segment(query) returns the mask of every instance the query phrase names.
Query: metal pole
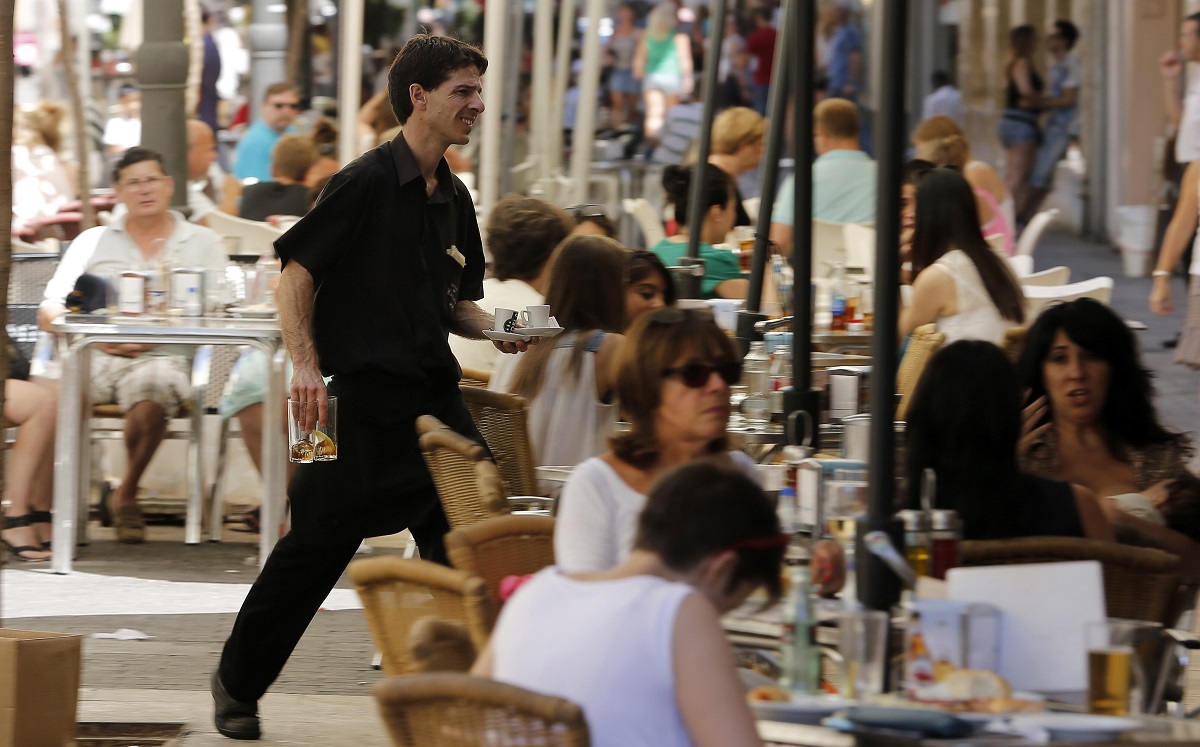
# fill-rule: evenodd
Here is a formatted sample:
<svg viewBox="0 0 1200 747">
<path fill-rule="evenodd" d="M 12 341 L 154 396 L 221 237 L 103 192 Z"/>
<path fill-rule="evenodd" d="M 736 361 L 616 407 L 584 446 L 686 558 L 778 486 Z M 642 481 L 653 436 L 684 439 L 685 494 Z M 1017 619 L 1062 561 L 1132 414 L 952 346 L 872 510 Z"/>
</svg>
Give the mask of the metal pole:
<svg viewBox="0 0 1200 747">
<path fill-rule="evenodd" d="M 142 144 L 163 154 L 168 175 L 172 176 L 175 184 L 172 207 L 186 212 L 188 194 L 185 119 L 185 94 L 189 57 L 187 45 L 183 43 L 184 21 L 182 0 L 158 0 L 144 5 L 144 39 L 137 51 L 137 78 L 142 98 Z"/>
<path fill-rule="evenodd" d="M 897 369 L 897 337 L 901 174 L 905 148 L 904 103 L 908 0 L 889 0 L 881 7 L 881 53 L 877 63 L 881 66 L 880 104 L 875 133 L 878 166 L 876 219 L 877 231 L 874 301 L 875 315 L 872 342 L 871 435 L 869 468 L 869 494 L 867 530 L 885 529 L 894 512 L 895 472 L 894 428 L 895 406 L 894 383 Z M 869 608 L 886 609 L 899 597 L 899 582 L 886 566 L 868 554 L 859 553 L 858 590 L 860 600 Z"/>
<path fill-rule="evenodd" d="M 274 83 L 287 80 L 286 59 L 287 47 L 286 4 L 275 0 L 253 0 L 251 22 L 248 29 L 248 40 L 251 53 L 251 93 L 248 113 L 252 121 L 258 119 L 259 105 L 264 101 L 266 88 Z M 146 3 L 146 13 L 148 19 L 152 9 L 162 5 L 176 5 L 172 2 L 163 3 L 156 0 Z M 343 130 L 343 137 L 352 138 L 356 128 L 352 128 L 348 131 Z"/>
<path fill-rule="evenodd" d="M 484 51 L 488 58 L 488 81 L 495 84 L 489 96 L 492 102 L 481 115 L 482 123 L 479 171 L 480 209 L 485 215 L 500 198 L 501 140 L 502 135 L 503 91 L 505 76 L 505 30 L 508 14 L 505 0 L 487 0 L 484 16 Z"/>
<path fill-rule="evenodd" d="M 362 52 L 364 13 L 364 0 L 342 0 L 339 15 L 339 53 L 340 63 L 338 69 L 338 119 L 341 135 L 338 147 L 340 164 L 347 164 L 360 155 L 357 134 L 358 113 L 361 105 L 362 83 Z"/>
<path fill-rule="evenodd" d="M 711 38 L 709 42 L 710 58 L 704 69 L 702 94 L 703 108 L 702 122 L 698 140 L 698 151 L 688 197 L 688 238 L 685 255 L 679 259 L 681 265 L 690 266 L 703 263 L 699 258 L 700 233 L 703 216 L 704 177 L 711 148 L 711 132 L 718 90 L 718 66 L 712 63 L 719 54 L 723 41 L 727 0 L 715 0 Z M 695 275 L 686 275 L 685 288 L 679 289 L 684 297 L 696 298 L 700 296 L 700 286 L 701 278 Z"/>
<path fill-rule="evenodd" d="M 815 3 L 804 0 L 798 0 L 790 16 L 788 43 L 795 47 L 791 60 L 796 94 L 793 115 L 794 190 L 793 215 L 793 243 L 791 259 L 794 280 L 792 301 L 793 311 L 793 389 L 785 398 L 785 407 L 788 413 L 804 409 L 809 415 L 813 444 L 817 444 L 817 431 L 820 423 L 819 396 L 812 388 L 811 344 L 812 336 L 812 292 L 813 246 L 811 221 L 813 194 L 812 171 L 814 159 L 814 126 L 812 114 L 815 83 L 815 57 L 813 48 L 816 36 Z M 795 433 L 789 435 L 789 441 L 797 441 Z"/>
<path fill-rule="evenodd" d="M 533 64 L 531 87 L 533 104 L 530 108 L 531 121 L 530 126 L 532 155 L 535 160 L 535 176 L 539 179 L 551 176 L 548 149 L 550 141 L 550 114 L 553 108 L 547 104 L 551 101 L 551 79 L 553 52 L 553 16 L 554 0 L 538 0 L 534 22 Z"/>
<path fill-rule="evenodd" d="M 585 203 L 588 198 L 596 117 L 600 70 L 600 39 L 599 24 L 605 10 L 606 0 L 587 0 L 587 28 L 583 44 L 583 69 L 578 81 L 579 99 L 572 144 L 570 200 L 572 204 Z"/>
<path fill-rule="evenodd" d="M 552 174 L 557 174 L 560 170 L 563 151 L 563 121 L 565 102 L 565 94 L 570 79 L 571 55 L 575 36 L 576 0 L 559 3 L 559 22 L 556 47 L 552 97 L 549 103 L 549 128 L 547 140 L 547 169 Z M 551 201 L 557 202 L 560 198 L 556 191 Z"/>
</svg>

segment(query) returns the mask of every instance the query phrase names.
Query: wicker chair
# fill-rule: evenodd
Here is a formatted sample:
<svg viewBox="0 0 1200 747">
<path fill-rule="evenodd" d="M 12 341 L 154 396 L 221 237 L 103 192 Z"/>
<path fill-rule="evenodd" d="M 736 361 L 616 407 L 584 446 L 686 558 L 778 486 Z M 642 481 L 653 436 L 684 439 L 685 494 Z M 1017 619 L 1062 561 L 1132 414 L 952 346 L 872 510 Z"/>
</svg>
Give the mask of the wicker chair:
<svg viewBox="0 0 1200 747">
<path fill-rule="evenodd" d="M 934 324 L 926 324 L 916 328 L 911 336 L 906 350 L 897 370 L 896 391 L 900 396 L 895 417 L 896 421 L 903 421 L 917 383 L 924 369 L 932 357 L 942 345 L 946 335 L 937 331 Z"/>
<path fill-rule="evenodd" d="M 410 627 L 407 639 L 408 656 L 416 673 L 445 672 L 468 672 L 478 656 L 478 651 L 464 625 L 460 623 L 446 620 L 430 615 L 416 620 Z"/>
<path fill-rule="evenodd" d="M 462 390 L 468 409 L 475 424 L 488 444 L 501 475 L 507 496 L 534 496 L 539 494 L 534 459 L 527 428 L 528 402 L 524 397 L 463 385 Z"/>
<path fill-rule="evenodd" d="M 460 386 L 465 387 L 474 387 L 486 390 L 493 372 L 486 370 L 463 367 L 460 382 Z"/>
<path fill-rule="evenodd" d="M 541 516 L 498 516 L 446 534 L 446 545 L 451 562 L 456 568 L 482 579 L 487 589 L 492 611 L 497 614 L 500 608 L 499 586 L 505 577 L 533 573 L 554 564 L 553 534 L 555 522 L 553 518 Z"/>
<path fill-rule="evenodd" d="M 591 743 L 582 709 L 578 705 L 556 697 L 539 694 L 508 684 L 464 674 L 441 673 L 391 678 L 377 684 L 374 688 L 382 716 L 397 747 L 477 747 L 484 744 L 507 745 L 537 745 L 541 747 L 586 747 Z"/>
<path fill-rule="evenodd" d="M 1023 350 L 1028 328 L 1021 327 L 1006 329 L 1001 345 L 1001 349 L 1012 363 L 1016 365 Z"/>
<path fill-rule="evenodd" d="M 481 445 L 451 430 L 435 417 L 424 414 L 416 421 L 420 447 L 451 528 L 457 529 L 482 520 L 490 516 L 509 512 L 503 483 L 497 468 Z"/>
<path fill-rule="evenodd" d="M 491 618 L 484 582 L 470 574 L 427 561 L 404 559 L 397 557 L 380 557 L 353 561 L 349 567 L 351 579 L 364 604 L 364 610 L 372 635 L 381 654 L 383 669 L 390 675 L 412 674 L 420 669 L 411 657 L 409 639 L 412 628 L 418 620 L 431 616 L 462 625 L 476 651 L 482 650 L 490 634 Z"/>
<path fill-rule="evenodd" d="M 961 561 L 963 566 L 974 566 L 1096 560 L 1101 563 L 1108 617 L 1156 622 L 1171 626 L 1175 621 L 1171 617 L 1176 614 L 1181 585 L 1178 556 L 1157 549 L 1129 546 L 1097 540 L 1067 537 L 1028 537 L 1006 540 L 964 541 L 961 548 Z"/>
</svg>

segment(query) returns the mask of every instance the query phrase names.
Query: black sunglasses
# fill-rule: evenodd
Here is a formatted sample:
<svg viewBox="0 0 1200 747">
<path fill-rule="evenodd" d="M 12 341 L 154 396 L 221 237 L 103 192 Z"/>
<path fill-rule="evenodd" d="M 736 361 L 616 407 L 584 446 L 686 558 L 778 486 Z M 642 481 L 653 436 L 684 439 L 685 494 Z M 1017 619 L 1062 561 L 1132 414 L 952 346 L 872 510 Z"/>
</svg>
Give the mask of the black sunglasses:
<svg viewBox="0 0 1200 747">
<path fill-rule="evenodd" d="M 679 375 L 685 385 L 691 388 L 700 388 L 706 385 L 715 371 L 729 386 L 737 384 L 740 379 L 742 366 L 741 361 L 728 361 L 714 364 L 692 362 L 685 365 L 662 370 L 662 377 Z"/>
<path fill-rule="evenodd" d="M 608 217 L 604 210 L 604 206 L 596 204 L 581 204 L 568 207 L 564 209 L 578 222 L 585 218 Z"/>
<path fill-rule="evenodd" d="M 285 103 L 273 102 L 272 106 L 277 109 L 285 109 L 300 110 L 300 103 Z"/>
</svg>

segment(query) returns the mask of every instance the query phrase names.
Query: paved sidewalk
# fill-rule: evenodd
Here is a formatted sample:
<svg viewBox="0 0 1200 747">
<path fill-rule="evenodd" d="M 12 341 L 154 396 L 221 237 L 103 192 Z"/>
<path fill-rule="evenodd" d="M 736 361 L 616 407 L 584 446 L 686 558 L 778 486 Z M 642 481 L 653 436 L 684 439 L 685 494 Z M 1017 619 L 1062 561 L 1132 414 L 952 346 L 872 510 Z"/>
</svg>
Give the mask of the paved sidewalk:
<svg viewBox="0 0 1200 747">
<path fill-rule="evenodd" d="M 84 634 L 134 628 L 154 637 L 144 641 L 85 639 L 80 721 L 177 721 L 189 724 L 182 747 L 204 747 L 233 744 L 216 734 L 211 725 L 212 704 L 207 683 L 234 614 L 186 614 L 46 617 L 3 620 L 5 627 Z M 266 745 L 388 745 L 371 692 L 371 686 L 383 678 L 368 666 L 374 649 L 361 610 L 320 611 L 283 673 L 262 704 Z M 1163 349 L 1162 341 L 1172 338 L 1182 324 L 1182 309 L 1169 317 L 1151 316 L 1146 305 L 1151 280 L 1123 278 L 1120 257 L 1107 246 L 1061 233 L 1046 234 L 1034 258 L 1038 270 L 1061 264 L 1071 267 L 1073 281 L 1108 274 L 1116 283 L 1112 306 L 1125 318 L 1144 322 L 1149 329 L 1138 333 L 1146 364 L 1156 372 L 1159 414 L 1168 425 L 1190 431 L 1200 426 L 1200 374 L 1171 362 L 1172 353 Z M 254 579 L 257 535 L 227 531 L 225 543 L 183 546 L 181 527 L 150 527 L 150 542 L 140 547 L 113 543 L 112 532 L 92 525 L 92 544 L 78 550 L 78 572 L 189 582 L 248 584 Z M 401 552 L 393 540 L 375 552 Z M 30 570 L 33 566 L 9 563 L 8 570 Z M 1184 298 L 1182 279 L 1176 286 L 1180 306 Z M 345 577 L 338 586 L 350 588 Z"/>
</svg>

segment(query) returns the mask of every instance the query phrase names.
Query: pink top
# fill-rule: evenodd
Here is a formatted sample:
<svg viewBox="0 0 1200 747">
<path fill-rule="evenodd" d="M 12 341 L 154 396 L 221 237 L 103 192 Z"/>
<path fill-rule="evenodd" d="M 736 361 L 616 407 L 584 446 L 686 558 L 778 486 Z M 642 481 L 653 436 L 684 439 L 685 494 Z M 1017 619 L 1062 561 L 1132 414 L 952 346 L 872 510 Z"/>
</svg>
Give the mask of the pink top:
<svg viewBox="0 0 1200 747">
<path fill-rule="evenodd" d="M 985 236 L 1000 234 L 1004 235 L 1004 251 L 1009 256 L 1013 256 L 1015 252 L 1015 239 L 1013 227 L 1009 223 L 995 196 L 985 189 L 977 188 L 973 190 L 974 194 L 983 199 L 987 204 L 992 213 L 992 219 L 980 228 Z"/>
</svg>

